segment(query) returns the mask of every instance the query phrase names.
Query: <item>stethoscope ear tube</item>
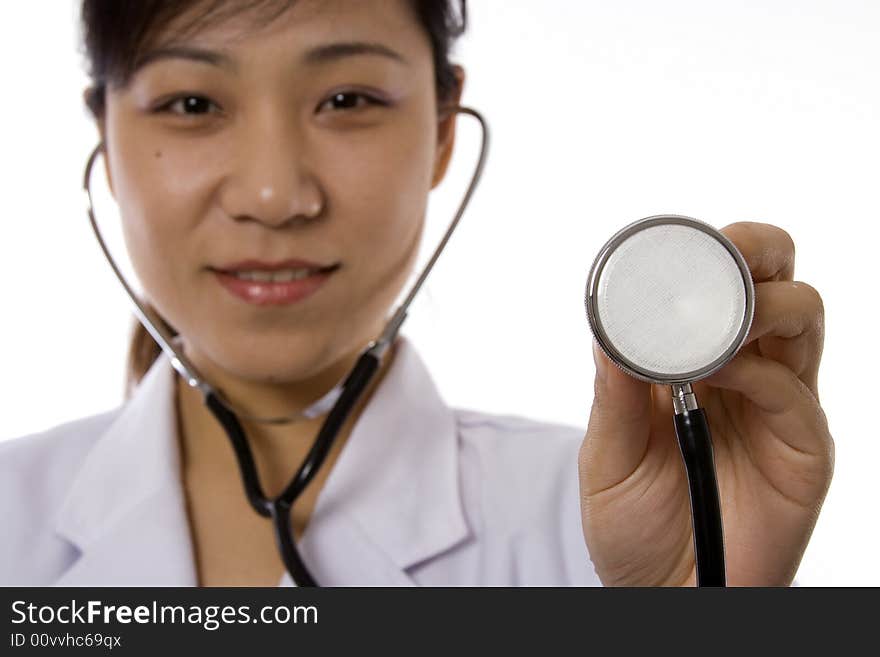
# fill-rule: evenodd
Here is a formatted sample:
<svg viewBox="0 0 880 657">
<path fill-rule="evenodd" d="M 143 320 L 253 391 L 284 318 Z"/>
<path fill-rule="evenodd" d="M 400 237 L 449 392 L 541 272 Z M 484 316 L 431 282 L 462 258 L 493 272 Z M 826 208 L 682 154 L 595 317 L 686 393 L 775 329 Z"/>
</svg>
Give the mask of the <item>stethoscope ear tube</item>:
<svg viewBox="0 0 880 657">
<path fill-rule="evenodd" d="M 689 489 L 693 530 L 697 586 L 725 587 L 726 583 L 723 532 L 720 502 L 715 470 L 713 449 L 708 421 L 702 408 L 695 408 L 675 415 L 674 420 L 676 435 L 686 471 Z"/>
</svg>

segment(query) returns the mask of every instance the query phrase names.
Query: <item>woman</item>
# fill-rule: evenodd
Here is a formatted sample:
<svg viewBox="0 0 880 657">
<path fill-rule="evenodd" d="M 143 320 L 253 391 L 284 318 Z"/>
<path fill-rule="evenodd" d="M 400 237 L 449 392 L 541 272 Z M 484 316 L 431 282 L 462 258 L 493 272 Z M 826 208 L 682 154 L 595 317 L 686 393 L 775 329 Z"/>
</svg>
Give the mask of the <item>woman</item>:
<svg viewBox="0 0 880 657">
<path fill-rule="evenodd" d="M 461 99 L 465 74 L 448 60 L 449 46 L 460 30 L 452 2 L 442 0 L 201 2 L 83 0 L 83 20 L 94 85 L 85 93 L 105 144 L 107 178 L 120 208 L 128 250 L 149 302 L 179 337 L 186 355 L 214 386 L 250 415 L 277 416 L 305 409 L 349 372 L 362 348 L 376 336 L 411 271 L 420 241 L 428 195 L 444 178 L 455 137 L 455 115 L 446 111 Z M 628 378 L 597 352 L 596 394 L 586 436 L 578 429 L 449 408 L 442 400 L 411 343 L 401 336 L 343 429 L 322 469 L 294 507 L 291 521 L 303 559 L 320 584 L 627 585 L 694 585 L 694 563 L 687 490 L 672 430 L 669 391 Z M 121 409 L 0 446 L 0 488 L 7 539 L 0 549 L 0 581 L 5 584 L 168 585 L 274 585 L 288 582 L 270 526 L 246 503 L 230 443 L 196 391 L 181 382 L 142 329 L 132 342 L 133 395 Z M 816 393 L 823 335 L 821 298 L 804 283 L 793 283 L 793 243 L 784 231 L 764 224 L 735 224 L 724 230 L 747 258 L 757 285 L 756 316 L 747 347 L 713 377 L 695 387 L 712 420 L 730 584 L 785 585 L 791 583 L 830 482 L 834 449 Z M 244 421 L 264 491 L 280 493 L 303 459 L 323 418 L 278 425 Z"/>
</svg>

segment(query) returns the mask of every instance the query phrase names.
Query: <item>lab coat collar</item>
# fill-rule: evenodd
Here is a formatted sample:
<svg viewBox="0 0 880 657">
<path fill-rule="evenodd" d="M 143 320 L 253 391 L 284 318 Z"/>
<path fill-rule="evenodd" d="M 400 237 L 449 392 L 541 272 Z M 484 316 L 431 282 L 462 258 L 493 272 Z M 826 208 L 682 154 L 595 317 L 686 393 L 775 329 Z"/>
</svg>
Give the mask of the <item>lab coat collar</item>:
<svg viewBox="0 0 880 657">
<path fill-rule="evenodd" d="M 444 402 L 410 340 L 401 335 L 397 339 L 395 359 L 358 419 L 317 500 L 306 531 L 298 544 L 304 560 L 321 585 L 413 584 L 405 570 L 452 547 L 469 537 L 459 490 L 457 430 L 454 413 Z M 180 478 L 180 463 L 175 402 L 175 374 L 164 355 L 155 363 L 111 426 L 96 442 L 76 476 L 56 518 L 56 532 L 78 548 L 81 556 L 55 584 L 59 585 L 193 585 L 197 583 L 185 498 Z M 280 584 L 291 584 L 286 573 Z"/>
</svg>

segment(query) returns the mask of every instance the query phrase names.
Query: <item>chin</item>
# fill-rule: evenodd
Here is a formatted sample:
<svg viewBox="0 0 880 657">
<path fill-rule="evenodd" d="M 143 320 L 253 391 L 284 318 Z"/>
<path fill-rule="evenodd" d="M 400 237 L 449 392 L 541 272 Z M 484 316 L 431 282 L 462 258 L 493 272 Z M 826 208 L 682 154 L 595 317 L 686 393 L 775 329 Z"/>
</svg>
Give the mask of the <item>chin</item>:
<svg viewBox="0 0 880 657">
<path fill-rule="evenodd" d="M 198 368 L 200 362 L 205 364 L 205 373 L 216 372 L 250 382 L 282 383 L 299 381 L 316 375 L 346 356 L 347 348 L 327 338 L 327 333 L 317 334 L 286 331 L 280 334 L 256 335 L 251 332 L 245 336 L 212 336 L 219 339 L 206 340 L 195 354 L 194 362 Z"/>
</svg>

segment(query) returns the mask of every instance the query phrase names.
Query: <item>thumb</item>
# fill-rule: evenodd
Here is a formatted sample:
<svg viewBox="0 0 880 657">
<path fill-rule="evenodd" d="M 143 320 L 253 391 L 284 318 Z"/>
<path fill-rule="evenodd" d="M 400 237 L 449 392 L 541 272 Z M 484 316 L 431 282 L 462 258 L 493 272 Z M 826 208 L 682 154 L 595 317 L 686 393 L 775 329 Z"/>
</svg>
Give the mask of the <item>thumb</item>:
<svg viewBox="0 0 880 657">
<path fill-rule="evenodd" d="M 635 471 L 645 455 L 650 434 L 652 402 L 651 384 L 639 380 L 624 372 L 607 357 L 594 339 L 592 347 L 596 370 L 594 396 L 589 423 L 580 456 L 580 466 L 584 495 L 590 495 L 616 485 Z"/>
</svg>

